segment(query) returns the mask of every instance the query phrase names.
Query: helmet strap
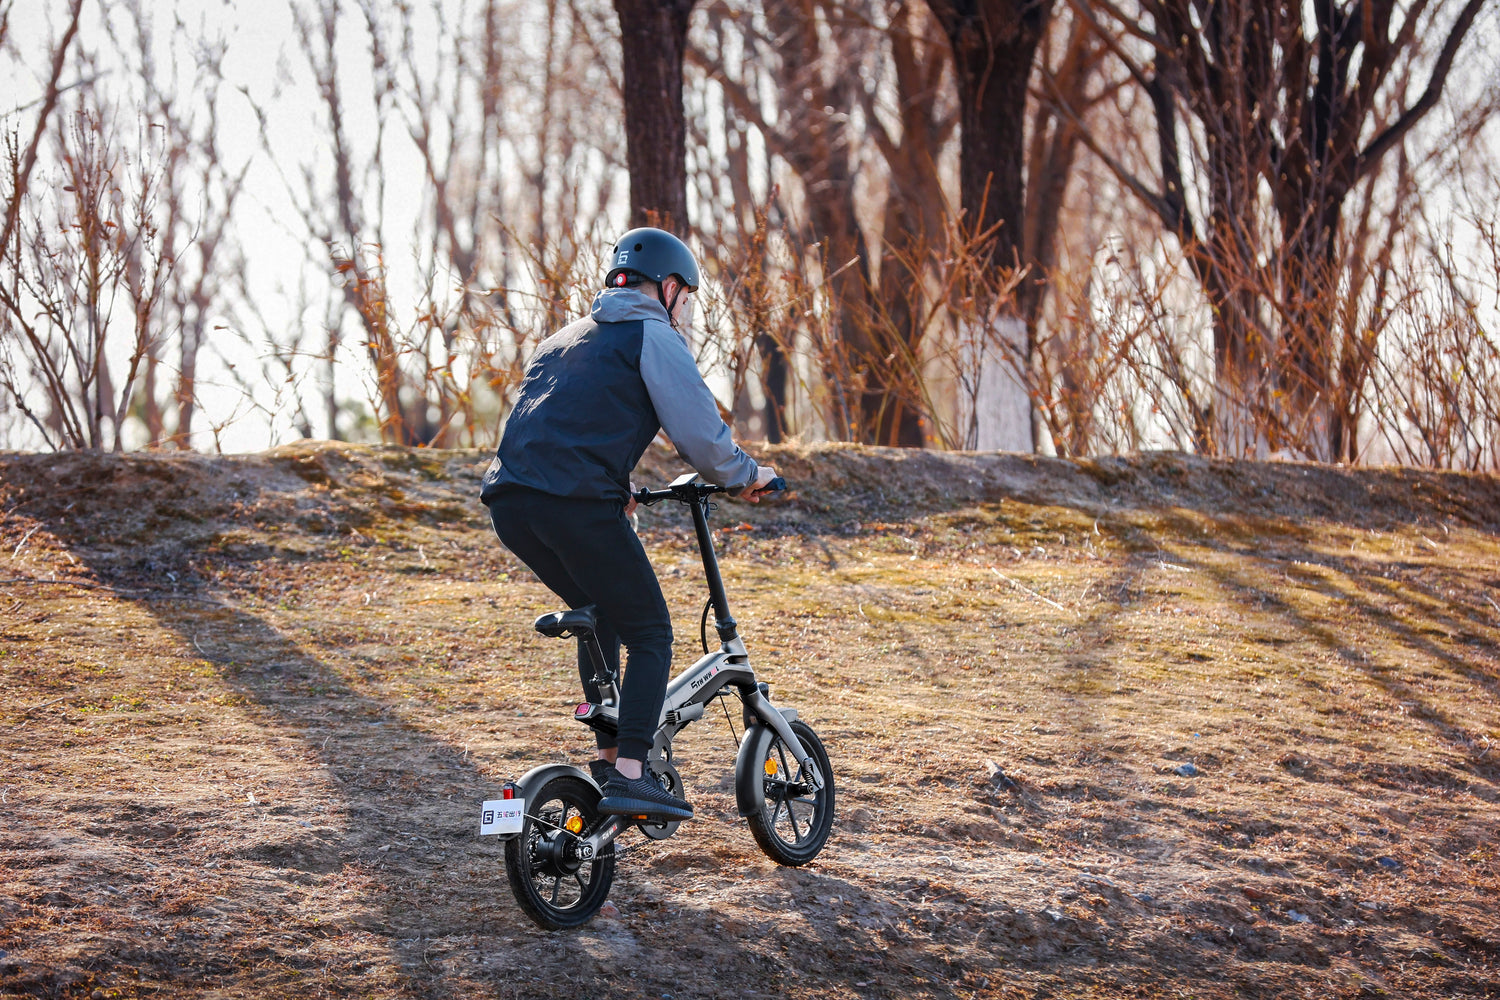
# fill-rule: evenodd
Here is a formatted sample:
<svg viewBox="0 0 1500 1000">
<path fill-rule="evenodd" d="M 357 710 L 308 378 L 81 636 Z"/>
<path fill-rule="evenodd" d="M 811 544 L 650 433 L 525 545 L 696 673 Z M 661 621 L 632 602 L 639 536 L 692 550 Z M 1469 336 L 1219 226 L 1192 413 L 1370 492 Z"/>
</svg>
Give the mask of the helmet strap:
<svg viewBox="0 0 1500 1000">
<path fill-rule="evenodd" d="M 669 323 L 674 330 L 677 329 L 676 321 L 673 312 L 676 303 L 682 292 L 684 286 L 679 283 L 674 289 L 674 293 L 670 303 L 666 300 L 662 286 L 660 282 L 657 287 L 659 300 L 667 312 Z"/>
</svg>

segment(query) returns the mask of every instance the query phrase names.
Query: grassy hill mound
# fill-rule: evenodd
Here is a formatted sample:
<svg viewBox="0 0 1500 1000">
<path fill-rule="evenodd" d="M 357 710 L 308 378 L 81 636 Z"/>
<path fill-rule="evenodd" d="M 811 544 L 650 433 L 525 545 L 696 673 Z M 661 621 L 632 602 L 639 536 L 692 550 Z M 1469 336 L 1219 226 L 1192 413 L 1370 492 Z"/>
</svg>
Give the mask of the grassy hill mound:
<svg viewBox="0 0 1500 1000">
<path fill-rule="evenodd" d="M 496 844 L 475 837 L 477 803 L 536 762 L 587 759 L 590 739 L 568 716 L 578 688 L 570 649 L 529 629 L 556 601 L 494 541 L 476 497 L 487 455 L 300 443 L 249 457 L 0 455 L 0 761 L 0 994 L 47 996 L 797 996 L 1286 996 L 1312 987 L 1329 996 L 1483 997 L 1500 991 L 1496 839 L 1500 812 L 1500 482 L 1488 476 L 1204 460 L 1175 453 L 1093 461 L 822 446 L 766 450 L 796 491 L 758 507 L 726 501 L 714 515 L 730 595 L 760 676 L 822 734 L 834 762 L 840 812 L 833 841 L 809 869 L 782 870 L 760 855 L 733 805 L 731 727 L 706 717 L 680 738 L 677 762 L 699 818 L 622 858 L 611 910 L 580 933 L 539 934 L 509 898 Z M 679 666 L 698 654 L 701 571 L 681 512 L 643 511 L 641 529 L 677 618 Z M 641 484 L 666 482 L 681 464 L 658 449 L 636 474 Z"/>
</svg>

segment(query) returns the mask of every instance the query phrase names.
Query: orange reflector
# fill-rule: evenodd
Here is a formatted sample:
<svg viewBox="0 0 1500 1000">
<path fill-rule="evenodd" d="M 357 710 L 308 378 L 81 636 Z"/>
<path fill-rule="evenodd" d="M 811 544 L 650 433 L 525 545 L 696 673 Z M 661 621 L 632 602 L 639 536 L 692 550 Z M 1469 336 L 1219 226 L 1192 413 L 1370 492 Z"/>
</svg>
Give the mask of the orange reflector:
<svg viewBox="0 0 1500 1000">
<path fill-rule="evenodd" d="M 778 762 L 774 759 L 769 759 L 765 761 L 764 769 L 767 776 L 775 776 L 778 772 Z"/>
<path fill-rule="evenodd" d="M 582 829 L 584 824 L 581 816 L 571 816 L 564 825 L 568 832 L 577 835 Z"/>
</svg>

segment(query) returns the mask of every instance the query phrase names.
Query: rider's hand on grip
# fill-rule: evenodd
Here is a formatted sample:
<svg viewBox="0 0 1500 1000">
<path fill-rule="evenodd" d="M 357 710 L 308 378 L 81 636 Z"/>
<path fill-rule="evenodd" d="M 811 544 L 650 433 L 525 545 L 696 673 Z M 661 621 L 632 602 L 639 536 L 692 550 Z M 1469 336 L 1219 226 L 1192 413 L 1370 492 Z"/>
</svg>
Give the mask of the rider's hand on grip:
<svg viewBox="0 0 1500 1000">
<path fill-rule="evenodd" d="M 766 466 L 758 466 L 755 482 L 739 494 L 740 498 L 755 504 L 766 493 L 786 488 L 784 480 L 777 476 L 774 468 Z"/>
</svg>

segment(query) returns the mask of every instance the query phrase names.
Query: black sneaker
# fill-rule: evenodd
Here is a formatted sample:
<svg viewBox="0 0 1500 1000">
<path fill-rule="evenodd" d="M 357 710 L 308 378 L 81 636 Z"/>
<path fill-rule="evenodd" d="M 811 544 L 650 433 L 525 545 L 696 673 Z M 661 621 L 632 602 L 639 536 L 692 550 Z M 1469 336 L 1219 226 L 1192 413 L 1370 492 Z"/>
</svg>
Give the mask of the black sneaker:
<svg viewBox="0 0 1500 1000">
<path fill-rule="evenodd" d="M 596 785 L 603 787 L 614 773 L 614 765 L 610 762 L 597 758 L 589 762 L 589 769 Z"/>
<path fill-rule="evenodd" d="M 603 787 L 603 797 L 599 803 L 599 811 L 608 814 L 620 814 L 657 820 L 681 820 L 693 818 L 693 809 L 687 802 L 672 795 L 647 773 L 636 779 L 627 779 L 615 769 Z"/>
</svg>

